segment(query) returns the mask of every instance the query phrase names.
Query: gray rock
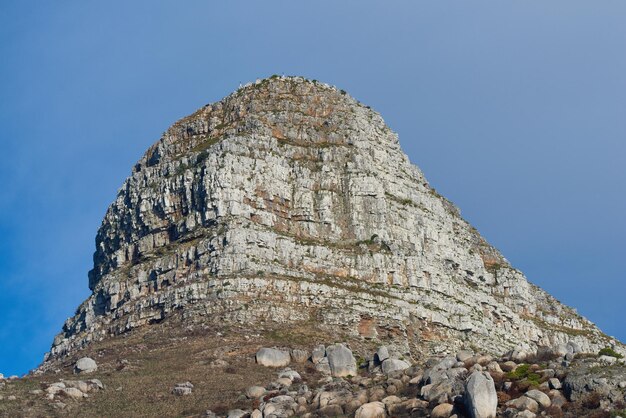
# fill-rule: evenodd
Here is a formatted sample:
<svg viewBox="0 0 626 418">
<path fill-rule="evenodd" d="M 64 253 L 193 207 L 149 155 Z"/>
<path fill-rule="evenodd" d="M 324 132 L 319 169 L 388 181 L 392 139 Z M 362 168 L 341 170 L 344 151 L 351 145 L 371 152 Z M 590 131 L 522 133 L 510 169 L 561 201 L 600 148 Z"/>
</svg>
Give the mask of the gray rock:
<svg viewBox="0 0 626 418">
<path fill-rule="evenodd" d="M 528 410 L 523 410 L 525 411 L 521 411 L 516 414 L 515 414 L 514 418 L 535 418 L 537 415 L 534 413 Z"/>
<path fill-rule="evenodd" d="M 289 369 L 284 369 L 286 370 L 280 371 L 278 377 L 281 378 L 287 378 L 291 380 L 292 382 L 295 381 L 300 381 L 302 380 L 301 376 L 297 371 Z"/>
<path fill-rule="evenodd" d="M 291 356 L 292 360 L 296 363 L 302 363 L 306 362 L 309 357 L 308 351 L 304 350 L 296 349 L 292 349 L 291 352 Z"/>
<path fill-rule="evenodd" d="M 315 369 L 320 372 L 324 374 L 331 374 L 331 369 L 329 363 L 329 361 L 327 357 L 323 357 L 319 362 L 315 364 Z"/>
<path fill-rule="evenodd" d="M 175 386 L 172 390 L 172 393 L 177 396 L 187 396 L 192 394 L 193 387 L 194 387 L 192 383 L 190 382 L 183 382 L 185 383 L 180 383 L 176 385 Z"/>
<path fill-rule="evenodd" d="M 522 396 L 518 398 L 509 401 L 505 404 L 518 410 L 526 410 L 530 411 L 534 413 L 539 410 L 539 405 L 537 401 L 526 396 Z"/>
<path fill-rule="evenodd" d="M 253 399 L 258 398 L 262 396 L 266 393 L 266 389 L 264 387 L 258 386 L 250 386 L 246 391 L 246 396 L 249 398 Z"/>
<path fill-rule="evenodd" d="M 262 348 L 257 351 L 256 355 L 256 359 L 257 363 L 267 367 L 284 367 L 290 363 L 290 356 L 289 352 L 273 348 Z"/>
<path fill-rule="evenodd" d="M 68 388 L 64 388 L 60 390 L 59 395 L 60 395 L 73 399 L 81 399 L 87 396 L 86 395 L 86 394 L 76 388 L 70 387 Z"/>
<path fill-rule="evenodd" d="M 355 376 L 357 375 L 356 359 L 354 357 L 350 349 L 348 349 L 345 345 L 339 344 L 334 344 L 326 348 L 326 353 L 332 375 L 336 377 Z"/>
<path fill-rule="evenodd" d="M 434 366 L 435 369 L 442 370 L 446 370 L 451 368 L 455 366 L 457 362 L 457 361 L 456 357 L 447 357 L 443 359 L 438 363 L 438 364 Z"/>
<path fill-rule="evenodd" d="M 473 357 L 474 354 L 470 351 L 466 350 L 462 350 L 458 352 L 456 356 L 457 360 L 461 362 L 464 362 L 472 357 Z"/>
<path fill-rule="evenodd" d="M 314 364 L 318 364 L 326 355 L 326 350 L 324 345 L 318 345 L 318 346 L 314 348 L 312 352 L 311 359 Z"/>
<path fill-rule="evenodd" d="M 75 373 L 92 373 L 97 371 L 97 363 L 91 358 L 87 357 L 83 357 L 76 362 L 74 369 Z"/>
<path fill-rule="evenodd" d="M 550 389 L 557 389 L 557 390 L 562 388 L 562 385 L 559 379 L 557 378 L 550 378 L 548 382 L 549 384 Z"/>
<path fill-rule="evenodd" d="M 396 359 L 386 359 L 382 364 L 382 370 L 384 374 L 388 375 L 396 371 L 401 371 L 406 369 L 410 367 L 410 364 L 402 360 Z"/>
<path fill-rule="evenodd" d="M 547 408 L 551 405 L 551 401 L 549 397 L 544 393 L 538 390 L 534 389 L 533 390 L 527 391 L 524 395 L 534 400 L 543 408 Z"/>
<path fill-rule="evenodd" d="M 482 372 L 473 372 L 469 377 L 466 383 L 465 392 L 465 398 L 466 408 L 471 418 L 496 418 L 496 413 L 498 400 L 493 379 L 488 373 Z"/>
<path fill-rule="evenodd" d="M 376 361 L 377 363 L 381 363 L 387 359 L 391 358 L 390 357 L 388 348 L 385 346 L 380 346 L 377 351 L 376 354 Z"/>
<path fill-rule="evenodd" d="M 247 411 L 246 411 L 239 409 L 235 409 L 233 410 L 229 410 L 227 414 L 227 418 L 243 418 L 250 415 L 251 414 Z"/>
</svg>

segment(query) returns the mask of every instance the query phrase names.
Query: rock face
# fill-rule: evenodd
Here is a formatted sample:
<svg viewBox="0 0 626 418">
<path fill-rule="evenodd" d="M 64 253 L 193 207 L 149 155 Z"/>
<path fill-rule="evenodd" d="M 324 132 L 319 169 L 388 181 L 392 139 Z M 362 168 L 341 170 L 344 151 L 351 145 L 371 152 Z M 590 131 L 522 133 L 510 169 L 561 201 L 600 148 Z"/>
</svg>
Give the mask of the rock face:
<svg viewBox="0 0 626 418">
<path fill-rule="evenodd" d="M 331 335 L 340 325 L 349 337 L 383 337 L 413 356 L 456 351 L 463 345 L 498 353 L 521 346 L 524 350 L 573 342 L 583 351 L 593 352 L 613 342 L 592 324 L 532 284 L 460 216 L 458 209 L 435 191 L 402 151 L 396 135 L 387 127 L 379 114 L 334 87 L 296 77 L 272 77 L 249 85 L 173 124 L 136 164 L 109 209 L 97 234 L 93 268 L 88 277 L 92 293 L 55 339 L 48 360 L 52 361 L 92 342 L 161 320 L 181 311 L 186 322 L 255 323 L 259 321 L 312 324 Z"/>
</svg>

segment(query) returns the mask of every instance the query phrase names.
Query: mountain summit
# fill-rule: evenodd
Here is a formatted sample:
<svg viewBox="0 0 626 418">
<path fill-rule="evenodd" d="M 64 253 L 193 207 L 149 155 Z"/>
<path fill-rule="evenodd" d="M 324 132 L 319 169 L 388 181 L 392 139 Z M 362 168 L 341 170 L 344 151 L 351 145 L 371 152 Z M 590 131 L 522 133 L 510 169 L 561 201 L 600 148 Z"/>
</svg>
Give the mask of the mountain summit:
<svg viewBox="0 0 626 418">
<path fill-rule="evenodd" d="M 419 359 L 468 347 L 490 353 L 571 343 L 588 353 L 618 343 L 601 332 L 591 323 L 531 283 L 461 217 L 458 209 L 434 190 L 401 149 L 397 135 L 388 128 L 379 114 L 333 86 L 297 77 L 272 77 L 246 85 L 217 103 L 208 105 L 172 125 L 136 164 L 106 214 L 97 235 L 93 269 L 89 274 L 90 296 L 66 322 L 44 363 L 44 368 L 97 341 L 101 341 L 169 319 L 185 325 L 218 324 L 269 330 L 295 326 L 310 329 L 333 340 L 392 343 L 408 358 Z"/>
</svg>

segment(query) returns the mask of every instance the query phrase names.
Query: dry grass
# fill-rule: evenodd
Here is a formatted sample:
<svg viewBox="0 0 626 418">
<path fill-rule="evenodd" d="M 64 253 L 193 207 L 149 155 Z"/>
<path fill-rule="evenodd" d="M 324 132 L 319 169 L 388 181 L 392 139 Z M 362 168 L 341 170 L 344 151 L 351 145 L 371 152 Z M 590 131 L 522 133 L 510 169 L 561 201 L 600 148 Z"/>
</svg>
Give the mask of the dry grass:
<svg viewBox="0 0 626 418">
<path fill-rule="evenodd" d="M 314 333 L 307 333 L 304 327 L 277 331 L 263 332 L 261 337 L 240 329 L 227 329 L 207 328 L 183 329 L 180 321 L 170 320 L 157 325 L 141 328 L 125 336 L 97 343 L 59 364 L 59 371 L 37 376 L 31 376 L 9 384 L 0 393 L 4 396 L 15 395 L 17 400 L 0 402 L 0 417 L 39 417 L 43 416 L 102 417 L 178 417 L 197 416 L 209 409 L 220 412 L 239 407 L 245 409 L 251 409 L 253 401 L 240 399 L 247 387 L 258 384 L 264 386 L 276 378 L 276 371 L 257 365 L 254 361 L 254 353 L 262 346 L 286 346 L 310 349 L 318 336 Z M 64 379 L 78 379 L 70 370 L 76 359 L 86 355 L 97 360 L 99 367 L 97 372 L 83 378 L 98 378 L 107 386 L 105 390 L 90 394 L 89 398 L 80 401 L 62 400 L 69 406 L 62 410 L 55 409 L 43 394 L 28 394 L 32 389 L 44 389 L 47 384 Z M 188 381 L 194 384 L 193 395 L 178 397 L 171 393 L 173 385 Z M 316 372 L 301 365 L 291 365 L 311 384 L 319 378 Z M 217 367 L 211 363 L 217 359 L 225 360 L 229 365 Z"/>
</svg>

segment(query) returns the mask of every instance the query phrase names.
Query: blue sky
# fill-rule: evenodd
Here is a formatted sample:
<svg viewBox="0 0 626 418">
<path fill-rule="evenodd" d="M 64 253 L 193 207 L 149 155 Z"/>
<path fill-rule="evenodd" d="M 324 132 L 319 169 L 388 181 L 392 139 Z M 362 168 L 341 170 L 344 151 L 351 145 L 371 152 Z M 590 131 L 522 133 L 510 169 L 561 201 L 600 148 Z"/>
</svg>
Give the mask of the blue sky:
<svg viewBox="0 0 626 418">
<path fill-rule="evenodd" d="M 431 184 L 460 207 L 464 216 L 534 282 L 593 321 L 609 334 L 626 341 L 624 268 L 626 224 L 626 3 L 622 1 L 517 1 L 507 2 L 411 1 L 227 1 L 66 1 L 62 2 L 6 0 L 0 3 L 0 290 L 0 374 L 21 374 L 38 364 L 64 321 L 88 294 L 87 280 L 97 227 L 132 165 L 172 122 L 207 103 L 216 101 L 246 82 L 273 74 L 303 75 L 337 85 L 380 112 L 395 132 L 412 161 L 422 168 Z"/>
</svg>

